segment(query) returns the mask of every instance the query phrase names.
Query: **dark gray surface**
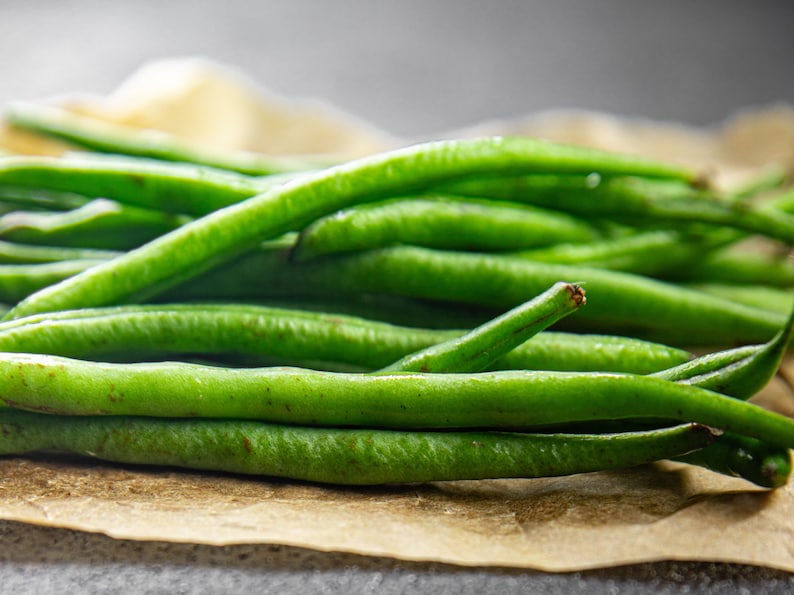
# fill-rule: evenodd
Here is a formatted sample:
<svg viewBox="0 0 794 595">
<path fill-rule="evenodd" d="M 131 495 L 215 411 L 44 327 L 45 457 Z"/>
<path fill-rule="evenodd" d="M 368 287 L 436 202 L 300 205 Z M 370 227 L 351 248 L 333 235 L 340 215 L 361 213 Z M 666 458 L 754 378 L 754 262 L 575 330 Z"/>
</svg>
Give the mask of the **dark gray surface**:
<svg viewBox="0 0 794 595">
<path fill-rule="evenodd" d="M 0 522 L 0 538 L 4 546 L 0 558 L 0 582 L 4 593 L 111 593 L 124 592 L 147 593 L 313 593 L 336 594 L 363 593 L 398 594 L 421 593 L 466 595 L 534 593 L 596 595 L 622 593 L 653 593 L 668 594 L 704 592 L 716 595 L 741 593 L 766 594 L 794 591 L 794 576 L 780 571 L 725 564 L 669 562 L 563 574 L 552 574 L 505 568 L 477 569 L 438 564 L 416 563 L 343 554 L 327 554 L 290 547 L 245 545 L 221 547 L 113 540 L 104 536 Z"/>
<path fill-rule="evenodd" d="M 492 118 L 516 116 L 547 109 L 574 107 L 704 125 L 715 123 L 741 109 L 779 101 L 794 103 L 794 2 L 724 0 L 640 2 L 630 0 L 454 1 L 301 0 L 281 1 L 137 0 L 128 3 L 103 0 L 0 0 L 0 102 L 78 91 L 108 92 L 145 61 L 166 57 L 201 55 L 231 65 L 281 95 L 325 99 L 397 135 L 422 136 Z M 470 569 L 265 546 L 214 547 L 117 541 L 103 536 L 0 522 L 0 587 L 4 592 L 25 593 L 73 592 L 208 593 L 249 591 L 281 593 L 652 593 L 774 593 L 794 590 L 794 574 L 732 565 L 673 562 L 572 574 L 548 574 L 506 569 Z"/>
</svg>

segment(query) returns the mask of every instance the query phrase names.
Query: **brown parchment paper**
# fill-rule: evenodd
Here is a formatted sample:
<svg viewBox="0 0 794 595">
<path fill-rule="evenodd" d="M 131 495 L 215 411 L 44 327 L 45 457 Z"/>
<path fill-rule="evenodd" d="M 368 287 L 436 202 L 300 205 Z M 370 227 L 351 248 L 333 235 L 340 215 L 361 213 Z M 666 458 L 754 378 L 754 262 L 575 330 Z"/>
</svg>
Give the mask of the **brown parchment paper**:
<svg viewBox="0 0 794 595">
<path fill-rule="evenodd" d="M 285 481 L 106 464 L 68 456 L 0 457 L 0 519 L 105 533 L 116 538 L 214 544 L 273 543 L 325 550 L 467 565 L 494 565 L 565 571 L 657 560 L 721 561 L 759 565 L 794 571 L 794 485 L 770 493 L 739 480 L 672 463 L 661 463 L 623 471 L 547 479 L 450 482 L 371 488 L 340 488 Z M 197 143 L 267 153 L 325 153 L 359 155 L 398 145 L 401 141 L 321 104 L 291 102 L 270 96 L 237 73 L 204 60 L 176 60 L 148 64 L 108 97 L 70 97 L 57 100 L 75 110 L 128 125 L 164 130 Z M 678 125 L 624 120 L 616 116 L 566 112 L 538 115 L 510 122 L 490 122 L 445 135 L 526 134 L 652 156 L 697 165 L 728 186 L 772 167 L 794 171 L 794 110 L 783 104 L 741 114 L 711 130 L 692 130 Z M 0 147 L 13 152 L 58 154 L 68 147 L 0 127 Z M 775 380 L 757 399 L 766 406 L 794 415 L 794 400 L 781 380 Z"/>
</svg>

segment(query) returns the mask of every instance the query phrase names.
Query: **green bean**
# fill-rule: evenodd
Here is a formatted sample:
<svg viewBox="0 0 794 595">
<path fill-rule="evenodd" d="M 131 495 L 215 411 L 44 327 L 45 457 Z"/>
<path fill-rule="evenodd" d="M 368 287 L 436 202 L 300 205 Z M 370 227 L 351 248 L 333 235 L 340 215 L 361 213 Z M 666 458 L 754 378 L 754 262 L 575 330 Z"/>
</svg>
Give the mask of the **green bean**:
<svg viewBox="0 0 794 595">
<path fill-rule="evenodd" d="M 753 307 L 764 309 L 781 314 L 787 314 L 794 306 L 794 293 L 791 289 L 758 285 L 743 285 L 710 282 L 708 283 L 692 283 L 683 285 L 696 290 L 713 295 L 721 296 L 732 301 Z"/>
<path fill-rule="evenodd" d="M 23 264 L 0 264 L 0 302 L 15 304 L 27 296 L 37 291 L 88 269 L 107 260 L 79 259 L 45 263 Z"/>
<path fill-rule="evenodd" d="M 446 249 L 497 251 L 515 250 L 557 243 L 561 241 L 582 242 L 597 238 L 601 234 L 594 226 L 563 213 L 558 213 L 521 204 L 439 196 L 427 196 L 417 198 L 407 197 L 354 207 L 320 219 L 312 224 L 302 232 L 293 252 L 293 259 L 305 260 L 326 254 L 370 249 L 397 244 L 407 244 Z"/>
<path fill-rule="evenodd" d="M 513 252 L 512 256 L 523 258 L 534 261 L 558 264 L 580 265 L 647 275 L 653 275 L 673 269 L 678 270 L 683 264 L 690 265 L 694 255 L 702 255 L 706 242 L 695 240 L 679 232 L 667 230 L 652 230 L 580 243 L 561 243 L 551 246 Z"/>
<path fill-rule="evenodd" d="M 627 333 L 679 346 L 710 345 L 765 342 L 785 323 L 785 316 L 764 310 L 745 306 L 689 289 L 635 275 L 592 268 L 538 263 L 506 256 L 451 252 L 403 246 L 350 255 L 334 256 L 303 263 L 289 263 L 284 252 L 266 250 L 250 255 L 166 294 L 162 299 L 245 299 L 269 296 L 348 295 L 364 292 L 449 301 L 495 308 L 511 308 L 529 299 L 560 279 L 582 279 L 592 299 L 566 328 L 574 328 L 579 332 Z"/>
<path fill-rule="evenodd" d="M 700 388 L 650 377 L 625 374 L 509 371 L 472 374 L 342 374 L 294 368 L 231 369 L 176 362 L 129 364 L 98 363 L 44 355 L 0 353 L 0 403 L 8 407 L 61 415 L 139 415 L 161 417 L 197 417 L 256 420 L 301 425 L 380 427 L 398 429 L 504 428 L 529 430 L 586 421 L 644 419 L 695 422 L 761 439 L 782 447 L 794 447 L 794 420 L 746 402 Z"/>
<path fill-rule="evenodd" d="M 685 267 L 673 267 L 664 272 L 664 278 L 679 282 L 720 283 L 794 287 L 794 265 L 788 255 L 746 250 L 740 253 L 733 247 L 729 248 L 702 255 L 699 259 L 694 259 Z"/>
<path fill-rule="evenodd" d="M 171 164 L 136 158 L 87 155 L 56 158 L 51 157 L 17 156 L 0 158 L 0 192 L 9 192 L 27 188 L 32 193 L 73 193 L 90 198 L 107 198 L 126 204 L 176 214 L 201 216 L 260 193 L 272 183 L 267 178 L 259 179 L 187 164 Z"/>
<path fill-rule="evenodd" d="M 299 171 L 317 167 L 322 162 L 318 159 L 295 157 L 291 158 L 270 156 L 239 150 L 219 150 L 184 142 L 167 133 L 149 129 L 137 129 L 85 116 L 50 106 L 17 103 L 7 107 L 4 114 L 7 121 L 13 125 L 29 131 L 64 140 L 85 148 L 101 152 L 150 158 L 159 160 L 192 163 L 252 175 L 265 175 L 290 171 Z"/>
<path fill-rule="evenodd" d="M 82 359 L 148 360 L 177 355 L 201 356 L 212 359 L 217 356 L 243 357 L 248 364 L 262 365 L 275 358 L 294 365 L 306 361 L 348 364 L 371 370 L 381 368 L 408 354 L 462 336 L 463 330 L 442 331 L 403 327 L 350 316 L 259 306 L 232 304 L 169 304 L 156 306 L 130 306 L 68 311 L 38 315 L 0 323 L 0 351 L 53 354 Z M 644 374 L 668 368 L 689 360 L 690 353 L 659 344 L 602 335 L 572 335 L 555 332 L 543 332 L 503 356 L 493 367 L 503 369 L 531 369 L 632 372 Z"/>
<path fill-rule="evenodd" d="M 225 420 L 148 419 L 124 417 L 61 417 L 3 410 L 0 414 L 0 454 L 19 454 L 40 451 L 64 451 L 122 463 L 165 465 L 196 469 L 281 477 L 327 483 L 357 485 L 447 480 L 556 476 L 629 467 L 681 455 L 709 444 L 714 439 L 710 429 L 693 423 L 669 429 L 612 435 L 523 434 L 491 432 L 420 432 L 311 428 Z"/>
<path fill-rule="evenodd" d="M 682 456 L 673 457 L 675 460 L 704 467 L 720 473 L 745 479 L 763 487 L 772 488 L 780 488 L 786 484 L 791 473 L 791 454 L 790 449 L 769 445 L 760 440 L 723 432 L 712 444 Z"/>
<path fill-rule="evenodd" d="M 457 338 L 437 344 L 406 356 L 384 368 L 379 372 L 420 372 L 453 373 L 478 372 L 489 368 L 494 362 L 558 320 L 576 310 L 585 303 L 585 292 L 577 285 L 559 282 L 537 297 Z"/>
<path fill-rule="evenodd" d="M 107 199 L 96 199 L 75 210 L 63 212 L 45 212 L 15 211 L 0 217 L 0 237 L 7 241 L 55 246 L 102 249 L 121 251 L 136 247 L 188 222 L 187 217 L 127 206 Z"/>
<path fill-rule="evenodd" d="M 352 205 L 406 193 L 449 180 L 486 173 L 503 174 L 551 171 L 585 172 L 590 171 L 621 172 L 691 179 L 693 174 L 681 168 L 582 148 L 551 144 L 529 138 L 492 138 L 455 141 L 439 141 L 373 156 L 303 176 L 239 204 L 228 207 L 184 226 L 118 258 L 34 294 L 16 306 L 8 316 L 12 318 L 45 311 L 104 305 L 144 299 L 254 248 L 261 242 L 304 227 L 318 218 Z"/>
<path fill-rule="evenodd" d="M 0 185 L 0 200 L 5 203 L 14 204 L 20 207 L 35 208 L 58 211 L 69 210 L 81 207 L 90 200 L 86 197 L 70 192 L 31 188 Z M 4 161 L 0 159 L 0 165 Z"/>
<path fill-rule="evenodd" d="M 794 310 L 793 308 L 785 325 L 771 340 L 764 344 L 756 346 L 747 354 L 743 348 L 733 349 L 726 352 L 706 355 L 668 370 L 653 375 L 657 377 L 678 382 L 683 382 L 744 400 L 749 399 L 760 391 L 774 376 L 781 364 L 794 335 Z M 733 361 L 729 361 L 740 354 L 743 356 Z"/>
<path fill-rule="evenodd" d="M 467 187 L 451 188 L 451 192 L 472 193 L 478 196 L 526 202 L 543 207 L 557 209 L 581 216 L 592 216 L 637 224 L 641 223 L 662 224 L 702 223 L 721 226 L 747 233 L 756 234 L 782 241 L 787 244 L 794 244 L 794 217 L 779 209 L 757 207 L 747 201 L 724 199 L 711 192 L 706 192 L 676 181 L 653 180 L 619 176 L 604 178 L 592 175 L 585 177 L 535 176 L 511 179 L 504 178 L 466 183 Z"/>
<path fill-rule="evenodd" d="M 120 252 L 107 250 L 72 248 L 56 246 L 42 246 L 12 243 L 0 240 L 0 263 L 9 264 L 28 264 L 57 262 L 69 260 L 79 260 L 86 259 L 95 261 L 106 260 L 118 256 Z"/>
</svg>

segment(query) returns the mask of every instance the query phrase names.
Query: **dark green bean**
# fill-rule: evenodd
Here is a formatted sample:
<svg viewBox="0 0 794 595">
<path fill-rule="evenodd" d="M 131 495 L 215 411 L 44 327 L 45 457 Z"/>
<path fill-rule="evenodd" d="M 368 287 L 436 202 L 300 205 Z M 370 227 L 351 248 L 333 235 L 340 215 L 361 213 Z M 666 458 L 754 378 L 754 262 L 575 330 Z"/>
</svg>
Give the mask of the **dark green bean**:
<svg viewBox="0 0 794 595">
<path fill-rule="evenodd" d="M 342 374 L 295 368 L 230 369 L 175 362 L 131 364 L 98 363 L 44 355 L 0 353 L 0 403 L 9 407 L 61 415 L 137 415 L 167 417 L 246 419 L 302 425 L 381 427 L 399 429 L 503 428 L 529 430 L 586 421 L 650 419 L 700 423 L 763 440 L 780 447 L 794 447 L 794 420 L 746 402 L 700 388 L 650 377 L 625 374 L 509 371 L 472 374 Z"/>
<path fill-rule="evenodd" d="M 774 489 L 782 487 L 787 483 L 791 473 L 791 454 L 790 449 L 769 445 L 760 440 L 727 433 L 718 436 L 714 443 L 683 456 L 672 457 L 679 461 L 704 467 L 720 473 L 743 478 L 760 486 Z"/>
<path fill-rule="evenodd" d="M 681 455 L 709 444 L 714 438 L 708 427 L 692 424 L 662 430 L 612 435 L 523 434 L 490 432 L 420 432 L 311 428 L 225 420 L 152 419 L 121 417 L 63 417 L 0 410 L 0 455 L 58 450 L 124 463 L 167 465 L 196 469 L 282 477 L 319 482 L 357 485 L 447 480 L 519 477 L 543 477 L 624 468 Z"/>
<path fill-rule="evenodd" d="M 572 284 L 559 282 L 537 297 L 457 338 L 437 344 L 406 356 L 382 369 L 380 373 L 403 372 L 464 373 L 486 370 L 502 357 L 550 325 L 584 305 L 586 296 L 580 287 Z"/>
<path fill-rule="evenodd" d="M 563 242 L 583 242 L 597 238 L 602 234 L 594 226 L 564 213 L 558 213 L 530 206 L 503 202 L 439 196 L 428 196 L 419 198 L 400 198 L 351 208 L 320 219 L 312 224 L 301 233 L 293 252 L 293 259 L 305 260 L 326 254 L 370 249 L 397 244 L 407 244 L 446 249 L 504 251 L 541 246 Z"/>
<path fill-rule="evenodd" d="M 200 356 L 211 359 L 217 356 L 243 356 L 248 365 L 263 365 L 275 358 L 294 365 L 306 361 L 354 365 L 370 370 L 381 368 L 413 352 L 463 335 L 461 330 L 442 331 L 402 327 L 349 316 L 269 307 L 231 304 L 170 304 L 157 306 L 132 306 L 68 311 L 32 316 L 0 324 L 0 351 L 52 354 L 85 359 L 148 360 L 179 356 Z M 690 359 L 688 352 L 658 344 L 609 336 L 543 332 L 503 356 L 494 367 L 504 369 L 530 369 L 632 372 L 644 374 L 672 367 Z"/>
<path fill-rule="evenodd" d="M 256 197 L 190 223 L 112 261 L 38 292 L 16 306 L 8 316 L 14 318 L 45 311 L 97 306 L 144 299 L 254 248 L 261 242 L 303 227 L 322 216 L 356 204 L 402 194 L 446 181 L 483 174 L 514 174 L 534 172 L 616 172 L 688 179 L 694 177 L 688 170 L 629 157 L 549 143 L 527 138 L 492 138 L 429 143 L 358 160 L 312 174 L 306 174 Z"/>
<path fill-rule="evenodd" d="M 785 316 L 764 310 L 745 306 L 703 293 L 635 275 L 592 268 L 538 263 L 506 256 L 440 251 L 403 246 L 350 255 L 342 255 L 301 263 L 289 263 L 284 252 L 265 250 L 248 256 L 181 287 L 163 297 L 176 301 L 187 299 L 244 299 L 270 296 L 353 295 L 365 292 L 440 300 L 498 308 L 511 308 L 529 299 L 560 279 L 586 280 L 585 288 L 591 297 L 587 306 L 565 328 L 574 328 L 579 332 L 629 333 L 679 346 L 760 343 L 772 337 L 785 324 Z"/>
</svg>

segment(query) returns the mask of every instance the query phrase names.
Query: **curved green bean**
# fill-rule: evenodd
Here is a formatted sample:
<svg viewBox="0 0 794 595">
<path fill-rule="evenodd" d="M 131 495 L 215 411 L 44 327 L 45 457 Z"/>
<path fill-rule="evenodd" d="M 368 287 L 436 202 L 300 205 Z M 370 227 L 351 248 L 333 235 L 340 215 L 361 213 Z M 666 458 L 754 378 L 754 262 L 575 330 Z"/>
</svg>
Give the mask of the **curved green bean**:
<svg viewBox="0 0 794 595">
<path fill-rule="evenodd" d="M 754 347 L 750 352 L 734 361 L 729 360 L 745 352 L 745 348 L 732 349 L 726 352 L 706 355 L 666 371 L 654 374 L 654 376 L 678 382 L 684 382 L 744 400 L 749 399 L 760 391 L 775 375 L 781 364 L 794 335 L 794 310 L 793 308 L 785 325 L 769 342 Z"/>
<path fill-rule="evenodd" d="M 256 420 L 300 425 L 380 427 L 398 429 L 503 428 L 529 430 L 586 421 L 650 419 L 700 423 L 756 438 L 781 447 L 794 447 L 794 420 L 752 404 L 700 388 L 646 376 L 600 373 L 540 372 L 505 371 L 474 374 L 344 374 L 289 368 L 230 369 L 175 362 L 131 364 L 98 363 L 44 355 L 0 353 L 0 403 L 8 407 L 61 415 L 137 415 L 161 417 L 197 417 Z"/>
<path fill-rule="evenodd" d="M 586 242 L 602 235 L 595 226 L 566 214 L 514 203 L 439 196 L 428 196 L 419 198 L 400 198 L 354 207 L 320 219 L 303 230 L 293 251 L 293 259 L 304 260 L 327 254 L 363 250 L 399 244 L 407 244 L 446 249 L 493 251 L 508 251 L 563 242 Z"/>
<path fill-rule="evenodd" d="M 789 245 L 794 244 L 794 218 L 782 209 L 758 206 L 748 201 L 729 199 L 676 181 L 656 180 L 619 176 L 611 177 L 591 176 L 527 176 L 520 178 L 501 178 L 468 182 L 446 189 L 454 193 L 525 202 L 582 216 L 591 216 L 636 224 L 681 224 L 701 223 L 720 226 L 747 233 L 760 235 L 782 241 Z"/>
<path fill-rule="evenodd" d="M 267 178 L 259 179 L 187 164 L 173 164 L 135 158 L 97 155 L 75 156 L 63 157 L 12 156 L 0 158 L 0 193 L 27 189 L 32 193 L 72 193 L 89 198 L 107 198 L 129 205 L 157 210 L 168 213 L 202 216 L 264 191 L 271 183 Z"/>
<path fill-rule="evenodd" d="M 373 156 L 296 178 L 265 193 L 192 222 L 114 260 L 36 293 L 17 305 L 7 316 L 13 318 L 40 312 L 142 300 L 254 248 L 261 242 L 305 226 L 320 217 L 356 204 L 402 194 L 445 181 L 486 174 L 513 174 L 550 171 L 624 173 L 691 179 L 689 170 L 644 160 L 524 138 L 491 138 L 454 141 L 439 141 Z"/>
<path fill-rule="evenodd" d="M 0 410 L 0 455 L 58 450 L 123 463 L 176 466 L 186 468 L 281 477 L 327 483 L 357 485 L 429 481 L 518 477 L 545 477 L 629 467 L 685 454 L 708 444 L 714 439 L 710 429 L 693 423 L 669 429 L 611 435 L 526 434 L 490 432 L 420 432 L 311 428 L 229 420 L 198 420 L 115 417 L 64 417 Z"/>
<path fill-rule="evenodd" d="M 11 124 L 29 131 L 64 140 L 79 146 L 100 152 L 135 156 L 168 161 L 192 163 L 250 175 L 265 175 L 318 168 L 322 163 L 319 159 L 295 157 L 291 158 L 270 156 L 239 150 L 222 151 L 184 142 L 167 133 L 148 129 L 136 129 L 89 117 L 50 106 L 17 103 L 6 107 L 4 117 Z"/>
<path fill-rule="evenodd" d="M 500 358 L 555 322 L 575 311 L 585 303 L 585 293 L 578 285 L 559 282 L 543 293 L 522 305 L 488 322 L 457 338 L 437 344 L 406 356 L 379 371 L 380 373 L 397 372 L 419 372 L 452 373 L 478 372 L 487 369 Z"/>
<path fill-rule="evenodd" d="M 0 264 L 0 302 L 14 304 L 35 292 L 79 273 L 108 260 L 103 259 L 95 260 L 87 259 L 69 260 L 43 263 L 23 264 Z"/>
<path fill-rule="evenodd" d="M 53 354 L 82 359 L 147 360 L 178 356 L 198 356 L 212 359 L 217 356 L 243 357 L 248 364 L 263 365 L 274 359 L 294 365 L 308 361 L 354 365 L 370 370 L 381 368 L 411 353 L 464 335 L 462 330 L 433 330 L 403 327 L 350 316 L 270 307 L 235 304 L 168 304 L 153 306 L 131 306 L 67 311 L 38 315 L 0 323 L 0 351 Z M 604 335 L 574 335 L 556 332 L 543 332 L 501 357 L 493 367 L 500 369 L 540 369 L 570 371 L 603 371 L 647 373 L 669 368 L 691 359 L 688 352 L 659 344 Z"/>
<path fill-rule="evenodd" d="M 45 246 L 13 243 L 0 240 L 0 263 L 7 264 L 21 264 L 54 263 L 71 260 L 90 260 L 95 261 L 108 260 L 121 254 L 117 251 L 79 248 L 73 248 L 58 246 Z"/>
<path fill-rule="evenodd" d="M 123 205 L 115 201 L 104 199 L 95 199 L 76 209 L 63 212 L 42 212 L 16 211 L 0 216 L 0 238 L 10 242 L 79 248 L 89 248 L 122 251 L 139 246 L 188 222 L 188 217 Z"/>
<path fill-rule="evenodd" d="M 414 247 L 402 246 L 349 255 L 342 255 L 301 263 L 288 263 L 286 252 L 268 249 L 249 255 L 166 294 L 161 298 L 176 301 L 187 299 L 245 299 L 271 296 L 350 295 L 365 292 L 438 300 L 497 308 L 511 308 L 529 299 L 560 279 L 581 279 L 590 297 L 587 307 L 563 328 L 574 328 L 579 332 L 629 333 L 679 346 L 760 343 L 772 337 L 785 323 L 785 315 L 742 305 L 704 293 L 636 275 L 585 267 L 538 263 L 508 256 L 440 251 Z"/>
</svg>

